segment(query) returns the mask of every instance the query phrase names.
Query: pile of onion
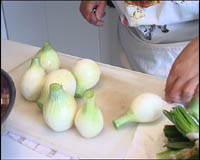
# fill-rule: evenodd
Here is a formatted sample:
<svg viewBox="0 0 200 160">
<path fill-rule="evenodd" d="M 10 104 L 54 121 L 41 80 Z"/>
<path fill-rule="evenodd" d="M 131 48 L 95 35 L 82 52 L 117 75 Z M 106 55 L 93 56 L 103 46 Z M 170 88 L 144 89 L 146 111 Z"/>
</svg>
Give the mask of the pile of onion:
<svg viewBox="0 0 200 160">
<path fill-rule="evenodd" d="M 93 60 L 87 59 L 82 59 L 77 61 L 72 70 L 72 73 L 69 69 L 60 68 L 60 61 L 59 56 L 53 48 L 49 42 L 44 42 L 43 48 L 39 50 L 29 66 L 23 75 L 21 80 L 20 87 L 21 93 L 25 99 L 29 101 L 36 102 L 38 107 L 42 112 L 44 120 L 48 127 L 54 131 L 59 132 L 65 131 L 71 128 L 75 122 L 76 130 L 84 137 L 89 138 L 97 136 L 103 128 L 103 117 L 101 112 L 99 108 L 97 108 L 95 100 L 95 91 L 88 91 L 97 84 L 100 78 L 100 70 L 98 65 Z M 82 98 L 84 94 L 85 105 L 78 110 L 77 103 L 75 98 Z M 94 122 L 93 119 L 97 119 Z"/>
</svg>

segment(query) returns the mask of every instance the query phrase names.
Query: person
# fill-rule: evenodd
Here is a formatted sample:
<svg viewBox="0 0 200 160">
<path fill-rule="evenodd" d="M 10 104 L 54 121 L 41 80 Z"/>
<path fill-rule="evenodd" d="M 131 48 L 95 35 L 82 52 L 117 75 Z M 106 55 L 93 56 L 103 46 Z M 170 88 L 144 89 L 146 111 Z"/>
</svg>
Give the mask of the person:
<svg viewBox="0 0 200 160">
<path fill-rule="evenodd" d="M 176 102 L 182 102 L 187 103 L 195 96 L 199 96 L 199 17 L 199 1 L 111 1 L 119 12 L 118 34 L 119 40 L 131 69 L 152 75 L 166 78 L 165 94 L 165 98 L 169 103 Z M 99 27 L 104 25 L 104 21 L 102 20 L 105 14 L 105 9 L 107 5 L 107 1 L 82 1 L 80 4 L 80 11 L 83 16 L 89 23 Z"/>
</svg>

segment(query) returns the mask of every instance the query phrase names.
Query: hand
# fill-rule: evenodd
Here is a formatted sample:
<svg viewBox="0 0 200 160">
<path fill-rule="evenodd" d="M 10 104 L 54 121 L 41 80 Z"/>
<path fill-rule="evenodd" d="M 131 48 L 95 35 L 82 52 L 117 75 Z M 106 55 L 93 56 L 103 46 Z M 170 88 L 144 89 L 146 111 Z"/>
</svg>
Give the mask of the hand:
<svg viewBox="0 0 200 160">
<path fill-rule="evenodd" d="M 188 44 L 183 50 L 177 58 L 172 66 L 172 67 L 168 76 L 165 91 L 165 96 L 167 101 L 170 102 L 182 102 L 186 103 L 190 101 L 191 100 L 193 96 L 199 96 L 199 37 L 198 37 Z"/>
<path fill-rule="evenodd" d="M 98 26 L 103 26 L 104 24 L 105 23 L 101 20 L 105 14 L 105 12 L 104 11 L 107 4 L 107 2 L 105 1 L 82 1 L 80 5 L 80 11 L 85 19 L 91 24 Z M 94 9 L 96 9 L 95 13 L 94 10 Z"/>
</svg>

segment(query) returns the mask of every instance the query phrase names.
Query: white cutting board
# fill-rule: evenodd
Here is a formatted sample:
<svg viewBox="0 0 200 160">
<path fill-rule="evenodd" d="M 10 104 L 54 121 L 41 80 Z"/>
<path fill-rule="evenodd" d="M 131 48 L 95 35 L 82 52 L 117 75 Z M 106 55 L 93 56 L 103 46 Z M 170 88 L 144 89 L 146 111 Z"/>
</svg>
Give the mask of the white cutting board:
<svg viewBox="0 0 200 160">
<path fill-rule="evenodd" d="M 92 89 L 96 92 L 96 102 L 102 111 L 104 119 L 104 129 L 97 137 L 90 139 L 83 139 L 76 130 L 74 126 L 71 129 L 61 133 L 57 133 L 51 130 L 44 122 L 42 114 L 35 103 L 30 103 L 23 98 L 19 90 L 20 79 L 27 68 L 30 64 L 31 58 L 9 73 L 13 79 L 16 87 L 16 98 L 14 107 L 6 123 L 6 128 L 11 131 L 13 131 L 18 134 L 47 146 L 66 154 L 82 158 L 124 158 L 132 145 L 132 141 L 138 124 L 130 124 L 118 130 L 114 129 L 111 121 L 127 110 L 132 99 L 136 96 L 144 92 L 151 92 L 159 95 L 163 98 L 164 94 L 164 85 L 165 81 L 159 78 L 128 70 L 99 63 L 101 74 L 100 82 Z M 65 68 L 71 70 L 71 68 L 79 58 L 60 53 L 61 64 L 61 68 Z M 77 100 L 79 107 L 81 107 L 83 101 L 82 100 Z"/>
</svg>

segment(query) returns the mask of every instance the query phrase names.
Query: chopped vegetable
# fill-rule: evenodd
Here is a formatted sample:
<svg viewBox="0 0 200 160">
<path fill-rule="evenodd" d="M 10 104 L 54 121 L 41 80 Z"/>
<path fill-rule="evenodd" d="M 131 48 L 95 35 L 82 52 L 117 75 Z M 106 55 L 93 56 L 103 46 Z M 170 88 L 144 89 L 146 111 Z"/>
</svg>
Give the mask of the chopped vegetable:
<svg viewBox="0 0 200 160">
<path fill-rule="evenodd" d="M 73 122 L 77 108 L 77 105 L 75 100 L 73 96 L 64 91 L 64 90 L 61 84 L 54 83 L 50 85 L 50 92 L 47 100 L 44 104 L 43 111 L 43 116 L 44 120 L 51 129 L 57 132 L 65 131 L 66 130 L 70 128 L 73 124 Z"/>
<path fill-rule="evenodd" d="M 45 79 L 45 74 L 46 76 L 44 69 L 41 67 L 40 62 L 38 58 L 33 58 L 29 67 L 25 72 L 22 77 L 20 87 L 21 92 L 25 99 L 29 101 L 35 101 L 39 98 L 41 89 L 43 86 Z"/>
<path fill-rule="evenodd" d="M 91 138 L 96 136 L 102 131 L 104 123 L 103 117 L 100 109 L 96 106 L 95 93 L 94 91 L 86 91 L 85 95 L 84 96 L 84 106 L 80 108 L 76 115 L 75 120 L 75 124 L 76 128 L 80 134 L 81 135 L 86 138 Z"/>
</svg>

